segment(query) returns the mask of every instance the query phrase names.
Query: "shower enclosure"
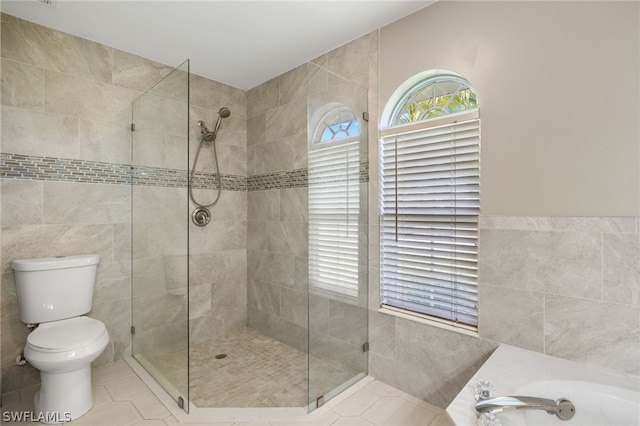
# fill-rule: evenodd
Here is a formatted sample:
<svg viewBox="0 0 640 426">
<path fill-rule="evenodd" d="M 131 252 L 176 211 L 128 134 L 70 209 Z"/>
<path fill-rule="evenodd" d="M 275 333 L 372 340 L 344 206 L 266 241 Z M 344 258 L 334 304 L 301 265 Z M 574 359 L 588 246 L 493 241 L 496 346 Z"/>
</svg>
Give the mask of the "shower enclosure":
<svg viewBox="0 0 640 426">
<path fill-rule="evenodd" d="M 274 171 L 270 164 L 254 169 L 247 166 L 248 177 L 230 173 L 230 163 L 249 160 L 228 157 L 228 152 L 245 151 L 228 149 L 220 155 L 219 171 L 206 156 L 194 164 L 202 127 L 219 128 L 216 144 L 230 140 L 233 130 L 245 135 L 249 126 L 264 117 L 251 116 L 236 105 L 230 105 L 231 118 L 226 105 L 211 106 L 209 111 L 194 105 L 195 87 L 188 60 L 133 103 L 132 129 L 132 355 L 184 410 L 242 406 L 246 408 L 297 407 L 313 410 L 367 374 L 368 171 L 367 100 L 367 90 L 311 62 L 304 69 L 307 77 L 301 92 L 307 95 L 294 104 L 303 108 L 302 114 L 269 123 L 277 134 L 280 127 L 299 129 L 300 134 L 285 140 L 298 142 L 296 167 Z M 211 220 L 202 226 L 191 221 L 196 204 L 190 201 L 190 188 L 200 204 L 209 204 L 220 190 L 219 200 L 211 208 Z M 265 154 L 263 161 L 276 158 Z"/>
<path fill-rule="evenodd" d="M 309 403 L 310 407 L 318 406 L 364 376 L 368 370 L 368 313 L 368 170 L 367 91 L 353 82 L 341 77 L 314 63 L 308 63 L 307 104 L 308 227 Z"/>
<path fill-rule="evenodd" d="M 189 307 L 189 227 L 188 177 L 189 169 L 189 61 L 187 60 L 135 101 L 132 107 L 132 257 L 132 351 L 134 357 L 186 411 L 189 406 L 189 363 L 188 357 L 189 335 L 188 319 Z"/>
</svg>

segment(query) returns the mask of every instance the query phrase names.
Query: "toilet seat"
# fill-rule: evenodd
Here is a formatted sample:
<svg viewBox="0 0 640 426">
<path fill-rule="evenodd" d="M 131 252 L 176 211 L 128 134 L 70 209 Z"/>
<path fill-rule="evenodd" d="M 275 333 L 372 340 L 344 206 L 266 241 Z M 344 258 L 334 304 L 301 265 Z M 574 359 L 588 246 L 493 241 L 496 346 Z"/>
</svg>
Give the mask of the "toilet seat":
<svg viewBox="0 0 640 426">
<path fill-rule="evenodd" d="M 102 338 L 107 331 L 105 326 L 101 321 L 87 317 L 82 316 L 62 320 L 49 322 L 40 324 L 27 338 L 27 343 L 35 349 L 42 352 L 63 352 L 77 349 L 88 345 Z"/>
</svg>

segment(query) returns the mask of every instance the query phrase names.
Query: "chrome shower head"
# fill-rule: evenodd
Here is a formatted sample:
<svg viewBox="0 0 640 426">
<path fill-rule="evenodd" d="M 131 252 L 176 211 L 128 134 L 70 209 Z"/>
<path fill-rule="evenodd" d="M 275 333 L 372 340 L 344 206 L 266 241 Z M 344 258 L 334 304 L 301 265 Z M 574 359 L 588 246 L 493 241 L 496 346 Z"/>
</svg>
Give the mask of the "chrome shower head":
<svg viewBox="0 0 640 426">
<path fill-rule="evenodd" d="M 228 107 L 221 107 L 218 113 L 220 117 L 225 118 L 229 117 L 231 113 Z"/>
<path fill-rule="evenodd" d="M 221 122 L 223 118 L 227 118 L 229 117 L 231 113 L 228 107 L 222 107 L 218 112 L 219 116 L 215 125 L 213 132 L 215 135 L 218 132 Z"/>
<path fill-rule="evenodd" d="M 198 125 L 201 129 L 202 138 L 200 139 L 204 142 L 213 142 L 216 140 L 217 134 L 221 124 L 222 119 L 230 116 L 231 113 L 228 107 L 221 107 L 218 112 L 218 118 L 215 124 L 213 131 L 209 131 L 205 124 L 202 120 L 198 121 Z"/>
</svg>

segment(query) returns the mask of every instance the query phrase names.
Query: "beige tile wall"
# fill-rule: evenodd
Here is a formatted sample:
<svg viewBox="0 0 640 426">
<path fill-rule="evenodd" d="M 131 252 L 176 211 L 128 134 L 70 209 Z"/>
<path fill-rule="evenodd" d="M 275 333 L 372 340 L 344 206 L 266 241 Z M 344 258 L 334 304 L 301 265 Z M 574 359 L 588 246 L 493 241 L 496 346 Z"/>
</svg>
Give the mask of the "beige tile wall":
<svg viewBox="0 0 640 426">
<path fill-rule="evenodd" d="M 638 303 L 640 288 L 640 238 L 637 227 L 637 217 L 608 218 L 530 218 L 514 223 L 513 218 L 489 217 L 484 219 L 480 237 L 481 250 L 479 259 L 480 271 L 481 336 L 561 357 L 603 366 L 622 373 L 640 374 L 640 309 Z"/>
<path fill-rule="evenodd" d="M 480 253 L 480 338 L 473 338 L 378 313 L 377 154 L 377 34 L 370 34 L 318 58 L 314 64 L 369 88 L 370 121 L 369 250 L 369 374 L 441 407 L 449 402 L 488 355 L 501 342 L 632 373 L 639 374 L 639 236 L 636 218 L 486 217 L 482 221 Z M 2 152 L 127 164 L 131 157 L 128 127 L 131 101 L 169 72 L 170 67 L 2 14 Z M 306 259 L 306 191 L 296 188 L 224 193 L 219 205 L 213 209 L 214 223 L 203 229 L 190 229 L 193 246 L 190 269 L 192 282 L 192 336 L 199 340 L 246 322 L 265 333 L 297 347 L 306 345 L 305 300 L 307 282 Z M 26 330 L 17 318 L 11 259 L 89 251 L 101 254 L 92 315 L 105 321 L 113 339 L 100 361 L 104 364 L 129 353 L 130 297 L 130 194 L 128 186 L 11 179 L 2 179 L 2 237 L 1 328 L 3 392 L 37 382 L 37 371 L 29 367 L 17 368 L 13 362 L 26 340 Z M 197 120 L 202 119 L 211 127 L 221 106 L 229 106 L 233 115 L 224 121 L 218 144 L 223 173 L 252 176 L 273 172 L 295 170 L 306 167 L 306 66 L 299 67 L 246 93 L 197 76 L 191 77 L 190 158 L 192 162 L 198 138 Z M 327 300 L 313 301 L 311 314 L 328 327 L 331 316 Z M 165 264 L 148 264 L 146 268 L 158 281 L 172 276 Z M 164 138 L 161 152 L 176 152 L 176 140 Z M 165 161 L 149 152 L 145 155 L 154 167 Z"/>
<path fill-rule="evenodd" d="M 586 218 L 578 217 L 496 217 L 481 217 L 479 252 L 479 338 L 470 337 L 371 311 L 370 339 L 372 348 L 370 374 L 441 407 L 446 407 L 486 358 L 500 342 L 633 375 L 640 375 L 640 308 L 637 301 L 640 288 L 640 238 L 635 217 Z"/>
<path fill-rule="evenodd" d="M 214 336 L 222 335 L 247 323 L 246 293 L 247 201 L 246 191 L 222 191 L 218 202 L 210 208 L 213 220 L 205 227 L 198 227 L 192 223 L 188 222 L 189 244 L 189 311 L 190 343 L 196 343 Z M 246 112 L 247 108 L 246 92 L 193 74 L 190 83 L 189 165 L 193 164 L 200 141 L 200 128 L 196 125 L 199 120 L 203 120 L 208 128 L 212 129 L 218 116 L 217 112 L 223 106 L 230 109 L 231 115 L 222 122 L 216 142 L 219 170 L 226 175 L 247 176 L 246 164 L 247 150 Z M 205 144 L 201 150 L 196 171 L 216 170 L 210 144 Z M 201 204 L 209 204 L 215 200 L 218 190 L 196 189 L 192 193 Z M 197 206 L 189 200 L 189 213 Z"/>
<path fill-rule="evenodd" d="M 2 108 L 2 153 L 97 161 L 121 165 L 131 164 L 131 106 L 133 101 L 170 72 L 172 68 L 128 53 L 3 14 L 1 26 Z M 109 345 L 96 364 L 109 363 L 131 353 L 131 187 L 125 185 L 14 179 L 2 179 L 2 242 L 1 301 L 2 391 L 6 392 L 39 381 L 38 372 L 30 366 L 16 367 L 15 360 L 26 342 L 26 329 L 18 318 L 13 274 L 9 264 L 13 259 L 93 252 L 100 254 L 93 308 L 89 315 L 105 322 L 112 338 Z M 204 230 L 190 229 L 194 245 L 192 306 L 193 336 L 200 338 L 246 324 L 246 192 L 223 191 L 219 204 L 213 210 L 213 223 Z M 221 106 L 228 106 L 233 113 L 223 124 L 217 144 L 222 173 L 246 177 L 246 92 L 198 76 L 191 75 L 190 158 L 192 163 L 199 138 L 197 120 L 203 120 L 211 128 Z M 136 146 L 135 158 L 146 158 L 138 165 L 182 169 L 187 160 L 184 136 L 176 136 L 170 112 L 161 110 L 153 120 L 157 125 L 148 136 L 146 144 Z M 167 316 L 166 298 L 156 289 L 171 286 L 172 264 L 182 261 L 174 257 L 143 261 L 142 268 L 153 288 L 147 290 L 157 309 L 141 314 L 140 320 L 158 325 L 169 324 L 179 311 Z M 171 242 L 154 240 L 154 227 L 177 218 L 154 216 L 140 234 L 141 254 L 154 250 L 171 253 Z M 138 187 L 136 197 L 148 197 L 170 204 L 185 203 L 184 189 L 156 187 Z M 181 217 L 182 235 L 187 231 L 185 218 Z M 201 165 L 211 167 L 210 160 Z"/>
<path fill-rule="evenodd" d="M 248 287 L 249 325 L 270 336 L 304 351 L 310 350 L 314 356 L 351 367 L 358 371 L 366 371 L 366 357 L 362 356 L 361 347 L 367 329 L 366 300 L 362 307 L 355 306 L 315 294 L 308 296 L 307 261 L 307 187 L 248 191 L 249 220 L 248 225 Z M 307 65 L 301 66 L 253 89 L 248 92 L 248 176 L 279 172 L 287 172 L 307 167 L 307 95 L 313 94 L 312 102 L 321 102 L 347 81 L 368 89 L 377 79 L 375 62 L 377 49 L 377 33 L 371 33 L 321 56 Z M 362 111 L 370 111 L 373 106 L 361 105 Z M 313 335 L 309 340 L 308 327 Z M 366 265 L 362 275 L 366 278 Z"/>
<path fill-rule="evenodd" d="M 130 103 L 152 82 L 142 83 L 142 75 L 136 85 L 124 74 L 132 70 L 126 62 L 119 62 L 128 55 L 114 54 L 114 49 L 30 23 L 7 15 L 2 15 L 2 151 L 8 153 L 112 162 L 130 161 L 130 140 L 126 123 L 130 121 Z M 2 179 L 2 336 L 2 378 L 3 392 L 39 381 L 37 371 L 29 366 L 17 367 L 14 361 L 26 341 L 26 327 L 19 321 L 15 299 L 15 287 L 10 263 L 14 258 L 37 257 L 94 252 L 100 255 L 92 316 L 105 321 L 111 336 L 111 342 L 98 362 L 103 363 L 118 359 L 130 352 L 130 247 L 130 187 L 123 185 Z M 157 66 L 166 73 L 170 68 Z"/>
<path fill-rule="evenodd" d="M 306 188 L 284 188 L 248 191 L 248 229 L 249 235 L 247 261 L 247 298 L 249 325 L 264 334 L 304 351 L 307 347 L 307 288 L 306 284 L 307 242 L 307 199 Z M 307 124 L 307 66 L 303 65 L 248 91 L 247 160 L 248 176 L 255 176 L 277 172 L 289 172 L 306 167 Z"/>
</svg>

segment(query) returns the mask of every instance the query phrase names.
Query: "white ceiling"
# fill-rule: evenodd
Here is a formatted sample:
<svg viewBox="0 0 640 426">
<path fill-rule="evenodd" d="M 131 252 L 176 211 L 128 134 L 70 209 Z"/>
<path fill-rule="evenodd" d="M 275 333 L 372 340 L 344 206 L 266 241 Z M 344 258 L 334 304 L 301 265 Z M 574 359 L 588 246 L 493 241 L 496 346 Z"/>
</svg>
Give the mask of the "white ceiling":
<svg viewBox="0 0 640 426">
<path fill-rule="evenodd" d="M 50 0 L 52 5 L 46 5 L 40 0 L 1 0 L 0 5 L 3 12 L 169 65 L 176 66 L 186 59 L 191 59 L 190 68 L 192 72 L 241 89 L 249 89 L 377 28 L 381 27 L 428 5 L 435 0 L 348 0 L 342 1 L 320 0 L 293 0 L 285 1 L 263 0 L 202 0 L 198 1 L 184 0 L 101 1 L 95 0 Z"/>
</svg>

